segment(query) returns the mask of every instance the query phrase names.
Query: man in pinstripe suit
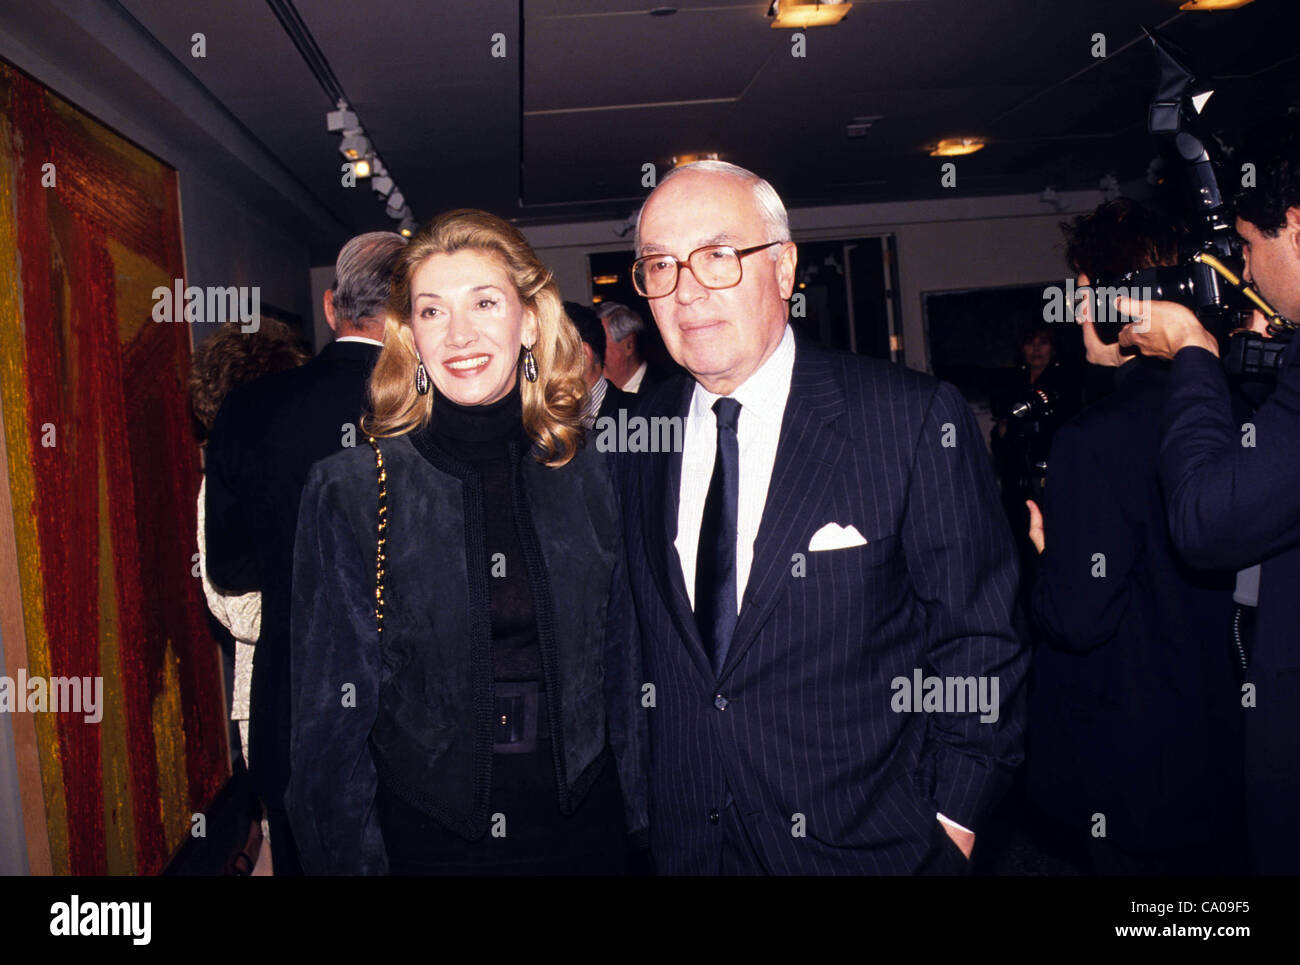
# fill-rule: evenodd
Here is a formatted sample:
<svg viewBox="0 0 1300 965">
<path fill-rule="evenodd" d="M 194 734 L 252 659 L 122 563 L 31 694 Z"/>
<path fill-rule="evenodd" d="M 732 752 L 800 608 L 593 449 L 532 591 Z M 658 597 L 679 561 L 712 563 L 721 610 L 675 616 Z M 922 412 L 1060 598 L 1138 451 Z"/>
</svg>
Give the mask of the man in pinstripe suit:
<svg viewBox="0 0 1300 965">
<path fill-rule="evenodd" d="M 660 873 L 959 873 L 966 869 L 979 824 L 1008 785 L 1022 749 L 1023 703 L 1019 694 L 1029 655 L 1012 623 L 1018 564 L 978 430 L 958 391 L 928 376 L 871 359 L 827 351 L 794 335 L 787 321 L 797 259 L 783 204 L 767 182 L 731 164 L 704 162 L 673 170 L 650 195 L 639 217 L 634 277 L 674 358 L 691 374 L 662 383 L 643 400 L 642 416 L 685 419 L 682 452 L 623 456 L 625 535 L 643 645 L 651 752 L 651 840 Z M 983 715 L 972 698 L 978 687 L 1001 698 Z"/>
</svg>

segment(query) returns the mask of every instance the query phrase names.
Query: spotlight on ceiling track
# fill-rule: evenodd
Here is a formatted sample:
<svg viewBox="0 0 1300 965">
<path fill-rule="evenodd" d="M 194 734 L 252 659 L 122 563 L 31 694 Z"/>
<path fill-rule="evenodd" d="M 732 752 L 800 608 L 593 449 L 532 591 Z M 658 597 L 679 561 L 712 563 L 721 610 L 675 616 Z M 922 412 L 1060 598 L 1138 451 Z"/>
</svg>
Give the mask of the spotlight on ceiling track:
<svg viewBox="0 0 1300 965">
<path fill-rule="evenodd" d="M 772 29 L 800 29 L 808 27 L 834 25 L 840 23 L 848 14 L 853 4 L 842 0 L 773 0 L 767 15 L 774 18 L 771 25 Z"/>
<path fill-rule="evenodd" d="M 327 129 L 332 133 L 351 133 L 360 129 L 357 115 L 348 108 L 346 101 L 339 101 L 338 110 L 327 113 Z"/>
<path fill-rule="evenodd" d="M 363 157 L 370 152 L 370 142 L 363 134 L 350 134 L 343 138 L 339 147 L 340 153 L 349 158 L 355 160 Z"/>
<path fill-rule="evenodd" d="M 413 215 L 404 198 L 365 133 L 357 113 L 352 110 L 347 100 L 341 95 L 337 101 L 337 110 L 328 112 L 326 118 L 328 131 L 342 135 L 339 145 L 339 152 L 351 162 L 351 171 L 355 178 L 369 179 L 372 188 L 386 203 L 386 212 L 389 217 L 402 222 L 403 234 L 409 237 L 415 224 Z"/>
</svg>

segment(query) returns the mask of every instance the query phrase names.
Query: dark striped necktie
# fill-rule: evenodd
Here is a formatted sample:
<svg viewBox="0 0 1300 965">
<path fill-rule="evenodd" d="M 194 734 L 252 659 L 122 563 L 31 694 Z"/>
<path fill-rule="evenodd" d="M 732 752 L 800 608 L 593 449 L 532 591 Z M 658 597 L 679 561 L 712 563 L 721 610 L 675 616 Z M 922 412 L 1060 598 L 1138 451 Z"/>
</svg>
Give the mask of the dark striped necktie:
<svg viewBox="0 0 1300 965">
<path fill-rule="evenodd" d="M 717 427 L 716 451 L 712 475 L 705 502 L 698 543 L 695 574 L 695 615 L 701 638 L 715 674 L 720 672 L 737 623 L 737 578 L 736 561 L 739 464 L 737 428 L 741 405 L 733 399 L 722 397 L 713 404 Z"/>
</svg>

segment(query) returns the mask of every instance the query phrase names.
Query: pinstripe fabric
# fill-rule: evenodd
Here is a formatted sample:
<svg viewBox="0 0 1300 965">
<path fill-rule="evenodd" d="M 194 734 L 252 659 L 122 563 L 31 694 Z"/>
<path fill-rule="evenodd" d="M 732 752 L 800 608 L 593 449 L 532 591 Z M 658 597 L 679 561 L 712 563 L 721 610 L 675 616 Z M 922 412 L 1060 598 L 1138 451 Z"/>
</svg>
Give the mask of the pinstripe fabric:
<svg viewBox="0 0 1300 965">
<path fill-rule="evenodd" d="M 736 632 L 720 676 L 714 679 L 698 636 L 674 548 L 681 454 L 628 454 L 622 464 L 629 569 L 643 638 L 646 681 L 655 684 L 656 705 L 648 710 L 651 740 L 651 835 L 658 869 L 673 875 L 717 872 L 723 823 L 708 818 L 730 791 L 763 870 L 772 873 L 900 873 L 961 870 L 965 863 L 934 816 L 937 811 L 978 832 L 980 820 L 1006 787 L 1021 756 L 1023 716 L 1021 686 L 1029 655 L 1012 621 L 1018 567 L 981 438 L 964 401 L 954 387 L 901 367 L 819 348 L 800 337 L 777 456 Z M 1002 707 L 997 723 L 980 723 L 978 713 L 894 713 L 890 681 L 917 668 L 927 675 L 998 676 Z M 694 383 L 680 377 L 657 387 L 643 403 L 644 416 L 685 415 Z M 811 535 L 828 522 L 855 526 L 869 542 L 862 547 L 809 553 Z"/>
</svg>

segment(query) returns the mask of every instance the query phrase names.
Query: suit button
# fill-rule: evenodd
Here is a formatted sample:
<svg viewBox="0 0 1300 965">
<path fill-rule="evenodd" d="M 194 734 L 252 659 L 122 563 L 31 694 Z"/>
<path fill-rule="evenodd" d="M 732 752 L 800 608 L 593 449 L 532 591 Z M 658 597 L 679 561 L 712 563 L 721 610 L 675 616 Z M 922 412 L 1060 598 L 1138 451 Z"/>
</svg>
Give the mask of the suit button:
<svg viewBox="0 0 1300 965">
<path fill-rule="evenodd" d="M 720 816 L 719 811 L 715 808 L 710 808 L 708 815 L 708 819 L 711 824 L 717 825 L 720 820 Z"/>
<path fill-rule="evenodd" d="M 721 711 L 725 710 L 729 702 L 721 693 L 715 695 L 713 702 L 715 708 Z"/>
</svg>

